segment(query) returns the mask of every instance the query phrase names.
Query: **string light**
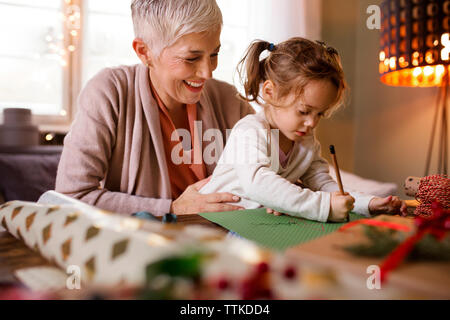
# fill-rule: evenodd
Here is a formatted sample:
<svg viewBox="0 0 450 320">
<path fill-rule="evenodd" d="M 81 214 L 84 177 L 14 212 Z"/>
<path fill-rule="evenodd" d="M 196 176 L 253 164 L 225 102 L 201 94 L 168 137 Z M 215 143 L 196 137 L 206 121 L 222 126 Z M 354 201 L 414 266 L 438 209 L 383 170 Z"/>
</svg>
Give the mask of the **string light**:
<svg viewBox="0 0 450 320">
<path fill-rule="evenodd" d="M 65 23 L 66 29 L 70 37 L 66 40 L 63 34 L 56 34 L 54 28 L 50 27 L 44 39 L 47 44 L 47 54 L 56 55 L 56 57 L 62 67 L 66 67 L 68 65 L 69 57 L 67 57 L 67 52 L 74 53 L 77 48 L 79 31 L 80 27 L 81 11 L 79 5 L 72 4 L 72 0 L 65 0 L 64 11 L 59 13 L 60 19 Z"/>
<path fill-rule="evenodd" d="M 73 4 L 71 0 L 65 0 L 66 5 L 65 12 L 62 20 L 65 21 L 66 28 L 67 28 L 70 35 L 71 35 L 71 39 L 69 39 L 69 43 L 67 46 L 67 51 L 72 52 L 76 51 L 78 39 L 75 38 L 78 36 L 78 31 L 80 28 L 81 11 L 79 5 Z"/>
</svg>

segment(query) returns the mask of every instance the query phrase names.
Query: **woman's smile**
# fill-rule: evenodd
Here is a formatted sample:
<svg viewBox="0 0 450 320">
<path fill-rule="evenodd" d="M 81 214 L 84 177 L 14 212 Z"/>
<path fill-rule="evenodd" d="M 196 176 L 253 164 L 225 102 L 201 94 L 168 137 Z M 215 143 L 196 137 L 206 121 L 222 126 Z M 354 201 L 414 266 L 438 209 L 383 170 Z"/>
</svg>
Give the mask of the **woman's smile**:
<svg viewBox="0 0 450 320">
<path fill-rule="evenodd" d="M 203 88 L 205 81 L 193 81 L 183 80 L 183 82 L 187 89 L 195 93 L 201 92 Z"/>
</svg>

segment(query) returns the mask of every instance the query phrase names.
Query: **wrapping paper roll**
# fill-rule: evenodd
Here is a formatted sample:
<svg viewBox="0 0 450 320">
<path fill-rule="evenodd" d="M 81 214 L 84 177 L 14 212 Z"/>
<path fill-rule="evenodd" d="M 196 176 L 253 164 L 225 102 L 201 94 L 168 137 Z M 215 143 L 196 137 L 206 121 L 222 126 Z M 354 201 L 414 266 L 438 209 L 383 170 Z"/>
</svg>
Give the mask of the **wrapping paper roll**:
<svg viewBox="0 0 450 320">
<path fill-rule="evenodd" d="M 221 233 L 209 228 L 198 226 L 180 227 L 116 215 L 93 207 L 85 206 L 81 209 L 75 206 L 65 205 L 58 206 L 37 204 L 28 202 L 12 201 L 0 206 L 0 223 L 15 237 L 22 240 L 29 247 L 39 252 L 44 257 L 66 270 L 67 266 L 74 265 L 81 269 L 81 281 L 87 283 L 105 284 L 109 285 L 123 283 L 134 285 L 141 285 L 145 280 L 145 269 L 147 265 L 168 256 L 182 252 L 191 248 L 229 253 L 232 247 L 242 248 L 242 244 L 245 240 L 225 238 Z M 255 245 L 251 250 L 259 252 Z M 241 244 L 236 246 L 236 241 Z"/>
</svg>

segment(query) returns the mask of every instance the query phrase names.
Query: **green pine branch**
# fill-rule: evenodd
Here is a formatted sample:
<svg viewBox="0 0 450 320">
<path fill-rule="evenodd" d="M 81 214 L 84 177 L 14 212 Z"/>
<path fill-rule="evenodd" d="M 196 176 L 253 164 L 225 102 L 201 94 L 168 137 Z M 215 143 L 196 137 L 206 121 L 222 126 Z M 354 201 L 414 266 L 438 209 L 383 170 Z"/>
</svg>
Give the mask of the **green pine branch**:
<svg viewBox="0 0 450 320">
<path fill-rule="evenodd" d="M 352 245 L 344 247 L 343 249 L 357 256 L 371 257 L 375 257 L 379 258 L 387 256 L 390 253 L 407 238 L 408 234 L 390 229 L 382 230 L 384 229 L 371 226 L 364 226 L 364 233 L 369 241 L 368 243 Z M 435 238 L 433 235 L 427 234 L 421 241 L 416 244 L 414 248 L 408 256 L 408 261 L 450 261 L 450 236 L 446 236 L 441 241 Z"/>
</svg>

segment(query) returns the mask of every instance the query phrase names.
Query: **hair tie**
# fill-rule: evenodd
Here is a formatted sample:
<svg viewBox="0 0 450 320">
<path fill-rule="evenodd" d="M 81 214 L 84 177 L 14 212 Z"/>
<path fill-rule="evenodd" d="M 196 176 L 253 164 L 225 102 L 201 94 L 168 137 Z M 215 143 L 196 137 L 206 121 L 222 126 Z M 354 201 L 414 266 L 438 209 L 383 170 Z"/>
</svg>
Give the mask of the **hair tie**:
<svg viewBox="0 0 450 320">
<path fill-rule="evenodd" d="M 317 43 L 323 47 L 326 48 L 328 47 L 326 45 L 325 42 L 317 40 L 316 39 L 316 43 Z"/>
<path fill-rule="evenodd" d="M 326 49 L 329 54 L 338 54 L 338 51 L 333 47 L 327 47 L 327 49 Z"/>
<path fill-rule="evenodd" d="M 334 47 L 328 46 L 327 46 L 325 42 L 317 40 L 316 39 L 316 43 L 317 43 L 322 46 L 322 47 L 326 49 L 326 51 L 330 54 L 338 54 L 338 52 Z"/>
<path fill-rule="evenodd" d="M 268 49 L 271 53 L 275 48 L 274 44 L 272 43 L 270 43 Z"/>
</svg>

